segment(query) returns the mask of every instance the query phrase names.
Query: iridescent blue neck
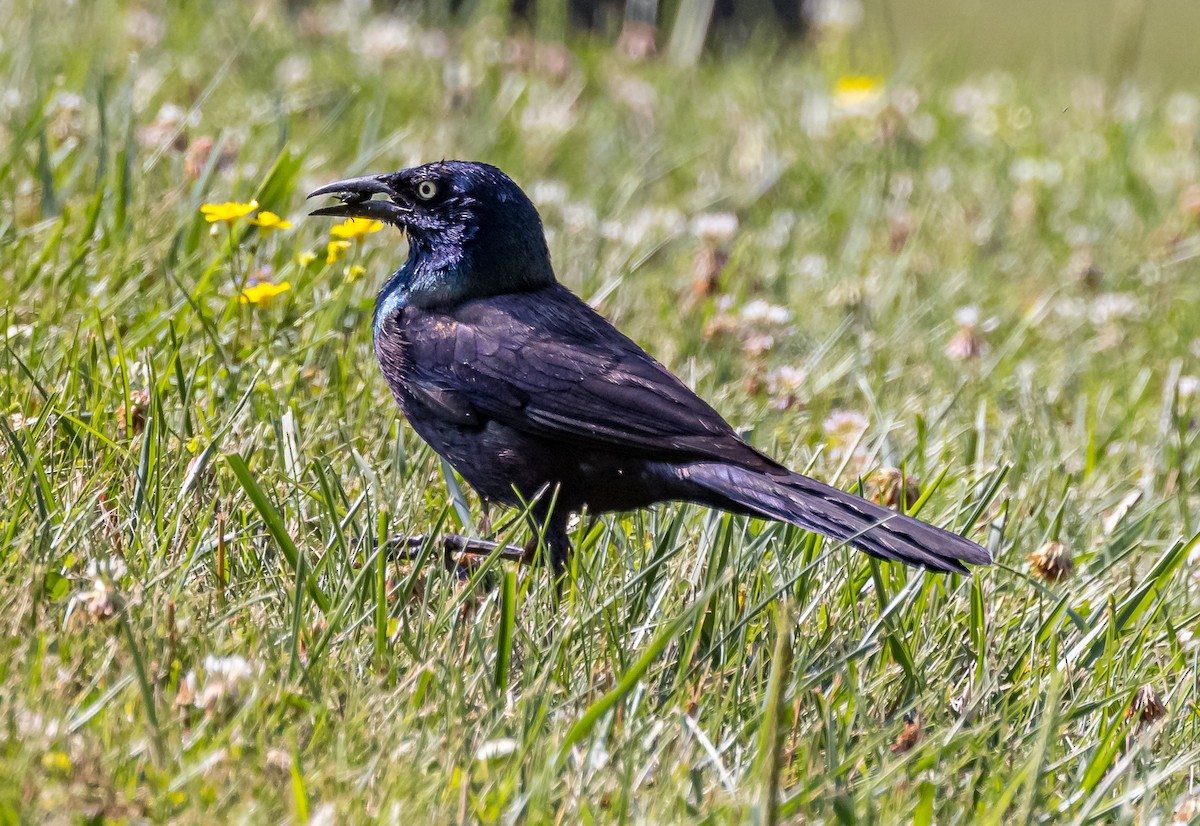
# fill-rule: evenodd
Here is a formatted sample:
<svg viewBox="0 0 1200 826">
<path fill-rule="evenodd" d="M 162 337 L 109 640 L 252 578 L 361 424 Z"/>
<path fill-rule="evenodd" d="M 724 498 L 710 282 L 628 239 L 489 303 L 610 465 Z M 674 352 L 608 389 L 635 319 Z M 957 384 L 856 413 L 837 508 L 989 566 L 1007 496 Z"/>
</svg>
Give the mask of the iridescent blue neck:
<svg viewBox="0 0 1200 826">
<path fill-rule="evenodd" d="M 378 337 L 383 322 L 391 315 L 405 307 L 407 303 L 406 276 L 407 265 L 392 274 L 385 282 L 378 293 L 376 298 L 373 321 L 373 336 Z"/>
<path fill-rule="evenodd" d="M 556 283 L 542 232 L 520 233 L 500 221 L 470 233 L 462 231 L 427 237 L 410 232 L 409 258 L 385 283 L 376 298 L 374 329 L 377 336 L 384 321 L 395 312 L 409 306 L 426 309 L 454 307 L 465 302 L 496 295 L 538 289 Z"/>
<path fill-rule="evenodd" d="M 429 307 L 453 305 L 469 298 L 472 279 L 465 275 L 471 269 L 461 247 L 452 251 L 436 251 L 414 243 L 410 248 L 410 254 L 404 265 L 390 276 L 380 289 L 376 299 L 373 327 L 377 336 L 383 321 L 406 306 Z"/>
</svg>

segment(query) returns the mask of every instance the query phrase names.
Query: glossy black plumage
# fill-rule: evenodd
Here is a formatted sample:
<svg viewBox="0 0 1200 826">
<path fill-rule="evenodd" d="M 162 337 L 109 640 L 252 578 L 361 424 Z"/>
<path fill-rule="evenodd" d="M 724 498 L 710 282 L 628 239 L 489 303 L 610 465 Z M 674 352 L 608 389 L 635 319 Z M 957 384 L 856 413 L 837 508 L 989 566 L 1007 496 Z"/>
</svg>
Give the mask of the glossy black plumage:
<svg viewBox="0 0 1200 826">
<path fill-rule="evenodd" d="M 987 564 L 988 552 L 971 541 L 792 472 L 741 440 L 721 416 L 637 345 L 555 281 L 538 214 L 523 192 L 499 170 L 483 164 L 452 161 L 332 184 L 312 194 L 336 194 L 344 202 L 313 214 L 377 217 L 408 231 L 411 256 L 382 288 L 376 307 L 375 348 L 384 376 L 409 422 L 484 498 L 512 505 L 533 501 L 554 562 L 562 566 L 570 552 L 565 523 L 571 512 L 627 510 L 671 500 L 691 501 L 749 515 L 785 521 L 852 544 L 876 556 L 943 571 L 966 572 L 963 563 Z"/>
</svg>

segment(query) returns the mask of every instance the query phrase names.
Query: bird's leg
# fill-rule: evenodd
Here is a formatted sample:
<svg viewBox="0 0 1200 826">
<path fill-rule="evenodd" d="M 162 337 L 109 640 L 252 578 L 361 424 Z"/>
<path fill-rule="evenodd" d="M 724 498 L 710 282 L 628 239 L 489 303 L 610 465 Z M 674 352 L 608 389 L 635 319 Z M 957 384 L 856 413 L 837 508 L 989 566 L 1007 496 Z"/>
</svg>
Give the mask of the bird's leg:
<svg viewBox="0 0 1200 826">
<path fill-rule="evenodd" d="M 549 558 L 556 577 L 560 577 L 566 572 L 572 550 L 567 528 L 568 514 L 550 513 L 530 513 L 530 525 L 534 535 L 526 547 L 527 562 L 531 563 L 536 559 L 539 542 L 549 553 Z"/>
<path fill-rule="evenodd" d="M 529 514 L 529 523 L 534 535 L 524 547 L 520 547 L 456 534 L 443 534 L 432 539 L 435 545 L 440 545 L 448 561 L 453 554 L 489 556 L 495 553 L 502 559 L 532 565 L 538 557 L 539 545 L 543 545 L 549 553 L 549 559 L 556 576 L 561 577 L 566 571 L 572 550 L 567 528 L 568 514 L 547 513 L 548 509 L 539 509 Z M 425 534 L 410 535 L 396 534 L 388 538 L 387 547 L 392 556 L 412 559 L 431 538 Z"/>
<path fill-rule="evenodd" d="M 441 546 L 447 556 L 455 553 L 479 556 L 489 556 L 498 551 L 499 558 L 525 563 L 529 561 L 526 549 L 489 540 L 472 538 L 456 534 L 443 534 L 434 539 L 434 543 Z M 388 538 L 387 548 L 394 556 L 410 558 L 414 558 L 419 550 L 431 539 L 425 534 L 411 535 L 396 534 Z"/>
<path fill-rule="evenodd" d="M 572 549 L 567 528 L 567 515 L 563 514 L 561 518 L 553 517 L 547 524 L 545 538 L 551 553 L 551 561 L 556 574 L 561 575 L 565 573 L 569 564 Z"/>
</svg>

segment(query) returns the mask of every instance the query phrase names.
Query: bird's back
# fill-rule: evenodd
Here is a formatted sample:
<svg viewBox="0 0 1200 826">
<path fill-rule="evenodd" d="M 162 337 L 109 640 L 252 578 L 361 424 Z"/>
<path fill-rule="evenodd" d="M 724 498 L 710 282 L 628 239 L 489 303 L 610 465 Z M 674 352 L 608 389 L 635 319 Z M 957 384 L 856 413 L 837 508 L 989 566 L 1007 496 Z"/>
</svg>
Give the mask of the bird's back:
<svg viewBox="0 0 1200 826">
<path fill-rule="evenodd" d="M 407 308 L 383 322 L 375 347 L 385 374 L 407 394 L 424 397 L 463 416 L 469 407 L 478 418 L 496 418 L 518 429 L 567 443 L 595 445 L 649 459 L 729 461 L 764 471 L 781 468 L 742 441 L 718 413 L 635 343 L 562 286 L 556 285 L 538 290 L 493 296 L 442 309 Z"/>
</svg>

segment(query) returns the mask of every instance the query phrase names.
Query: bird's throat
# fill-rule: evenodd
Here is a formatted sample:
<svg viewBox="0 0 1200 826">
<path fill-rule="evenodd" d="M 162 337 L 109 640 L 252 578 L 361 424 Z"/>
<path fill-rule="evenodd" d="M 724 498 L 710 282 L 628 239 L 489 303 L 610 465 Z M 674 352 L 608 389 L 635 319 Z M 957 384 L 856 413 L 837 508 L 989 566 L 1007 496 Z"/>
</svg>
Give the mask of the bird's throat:
<svg viewBox="0 0 1200 826">
<path fill-rule="evenodd" d="M 425 309 L 454 307 L 471 300 L 508 293 L 523 292 L 548 286 L 556 282 L 547 256 L 543 255 L 539 261 L 531 257 L 487 256 L 487 266 L 480 266 L 478 251 L 467 251 L 460 246 L 450 251 L 424 248 L 416 242 L 410 246 L 410 255 L 405 264 L 388 278 L 377 295 L 374 319 L 374 330 L 377 336 L 383 323 L 393 314 L 409 306 Z"/>
</svg>

